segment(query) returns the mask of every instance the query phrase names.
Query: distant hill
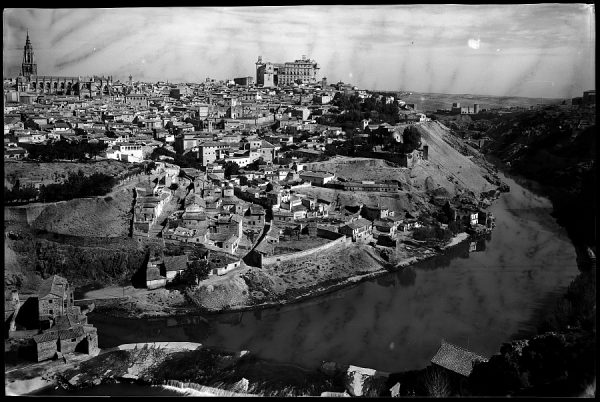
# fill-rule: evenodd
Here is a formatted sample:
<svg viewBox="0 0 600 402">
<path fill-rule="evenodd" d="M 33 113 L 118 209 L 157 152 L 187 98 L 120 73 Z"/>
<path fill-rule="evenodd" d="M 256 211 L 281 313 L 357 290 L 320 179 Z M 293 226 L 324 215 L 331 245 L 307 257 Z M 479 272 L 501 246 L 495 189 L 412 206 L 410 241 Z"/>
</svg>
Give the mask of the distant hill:
<svg viewBox="0 0 600 402">
<path fill-rule="evenodd" d="M 595 228 L 596 204 L 594 200 L 596 147 L 596 127 L 593 123 L 594 112 L 583 112 L 577 109 L 554 110 L 554 107 L 542 110 L 513 113 L 502 116 L 485 134 L 489 140 L 484 146 L 485 153 L 493 155 L 511 166 L 511 171 L 541 184 L 552 200 L 558 221 L 566 227 L 575 243 L 581 243 L 592 246 L 595 244 Z M 589 121 L 591 125 L 579 126 L 579 121 Z"/>
<path fill-rule="evenodd" d="M 408 103 L 416 103 L 419 111 L 436 111 L 439 109 L 450 109 L 453 102 L 458 102 L 463 106 L 468 106 L 472 107 L 474 103 L 479 104 L 480 109 L 511 107 L 522 107 L 529 108 L 529 106 L 540 104 L 560 104 L 563 100 L 562 98 L 558 99 L 544 98 L 530 98 L 510 96 L 504 97 L 485 95 L 458 94 L 422 93 L 414 92 L 411 94 L 400 98 Z"/>
</svg>

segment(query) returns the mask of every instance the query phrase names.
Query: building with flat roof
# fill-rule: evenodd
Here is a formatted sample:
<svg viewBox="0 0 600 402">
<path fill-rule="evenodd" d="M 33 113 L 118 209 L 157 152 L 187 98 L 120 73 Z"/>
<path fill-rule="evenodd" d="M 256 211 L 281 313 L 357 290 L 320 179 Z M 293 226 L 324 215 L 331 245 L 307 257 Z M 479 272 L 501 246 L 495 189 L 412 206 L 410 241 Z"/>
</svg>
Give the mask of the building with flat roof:
<svg viewBox="0 0 600 402">
<path fill-rule="evenodd" d="M 317 84 L 317 73 L 320 68 L 316 62 L 307 58 L 303 54 L 302 59 L 291 62 L 278 63 L 262 62 L 262 56 L 259 56 L 256 65 L 256 84 L 265 87 L 270 87 L 291 85 L 295 83 L 304 84 Z"/>
<path fill-rule="evenodd" d="M 233 80 L 236 85 L 245 86 L 249 86 L 254 84 L 254 78 L 250 76 L 246 77 L 244 77 L 234 78 Z"/>
</svg>

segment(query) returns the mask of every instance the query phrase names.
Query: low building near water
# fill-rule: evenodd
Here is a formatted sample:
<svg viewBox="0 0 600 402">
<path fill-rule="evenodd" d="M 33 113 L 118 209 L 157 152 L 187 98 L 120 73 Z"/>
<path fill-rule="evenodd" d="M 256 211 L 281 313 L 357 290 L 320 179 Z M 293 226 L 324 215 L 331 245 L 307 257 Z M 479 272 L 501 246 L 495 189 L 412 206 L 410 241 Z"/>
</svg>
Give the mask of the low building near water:
<svg viewBox="0 0 600 402">
<path fill-rule="evenodd" d="M 36 323 L 37 329 L 25 328 L 19 332 L 32 334 L 27 336 L 34 341 L 36 353 L 36 361 L 41 361 L 78 352 L 93 355 L 99 354 L 97 329 L 87 322 L 87 316 L 81 313 L 80 306 L 74 306 L 73 289 L 66 279 L 57 275 L 53 275 L 41 283 L 37 297 L 29 297 L 26 303 L 33 305 L 38 308 L 32 309 L 25 309 L 30 317 L 26 317 L 28 321 Z M 17 308 L 15 319 L 19 319 L 18 315 L 27 313 Z M 17 294 L 14 299 L 18 300 Z"/>
</svg>

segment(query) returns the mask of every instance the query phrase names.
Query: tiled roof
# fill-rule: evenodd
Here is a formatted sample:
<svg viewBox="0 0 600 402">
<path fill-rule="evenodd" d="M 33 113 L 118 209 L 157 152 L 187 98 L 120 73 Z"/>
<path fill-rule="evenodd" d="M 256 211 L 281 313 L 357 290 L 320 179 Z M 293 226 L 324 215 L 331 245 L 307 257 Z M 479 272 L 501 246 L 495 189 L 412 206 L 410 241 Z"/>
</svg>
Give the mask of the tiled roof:
<svg viewBox="0 0 600 402">
<path fill-rule="evenodd" d="M 348 223 L 346 226 L 350 227 L 352 229 L 357 229 L 362 228 L 366 226 L 371 226 L 371 222 L 365 219 L 360 218 L 360 219 L 357 220 L 353 222 Z"/>
<path fill-rule="evenodd" d="M 188 255 L 181 255 L 179 256 L 165 256 L 163 260 L 165 267 L 166 271 L 179 271 L 187 269 Z"/>
<path fill-rule="evenodd" d="M 46 342 L 59 340 L 70 339 L 80 337 L 85 335 L 85 331 L 82 325 L 76 325 L 76 326 L 63 330 L 49 330 L 39 335 L 34 336 L 33 338 L 36 343 Z"/>
<path fill-rule="evenodd" d="M 79 317 L 76 316 L 78 315 L 72 314 L 67 314 L 60 316 L 56 317 L 55 321 L 55 325 L 56 329 L 67 329 L 79 323 Z"/>
<path fill-rule="evenodd" d="M 64 278 L 57 275 L 54 275 L 49 278 L 43 281 L 39 289 L 38 296 L 40 299 L 45 297 L 50 294 L 56 295 L 57 296 L 64 297 L 64 292 L 68 285 L 68 281 Z M 62 285 L 62 291 L 60 291 L 61 287 L 56 285 Z"/>
<path fill-rule="evenodd" d="M 436 354 L 431 360 L 431 362 L 452 371 L 467 377 L 470 375 L 473 368 L 473 363 L 478 362 L 487 362 L 487 359 L 481 356 L 446 342 L 442 342 L 440 347 Z"/>
</svg>

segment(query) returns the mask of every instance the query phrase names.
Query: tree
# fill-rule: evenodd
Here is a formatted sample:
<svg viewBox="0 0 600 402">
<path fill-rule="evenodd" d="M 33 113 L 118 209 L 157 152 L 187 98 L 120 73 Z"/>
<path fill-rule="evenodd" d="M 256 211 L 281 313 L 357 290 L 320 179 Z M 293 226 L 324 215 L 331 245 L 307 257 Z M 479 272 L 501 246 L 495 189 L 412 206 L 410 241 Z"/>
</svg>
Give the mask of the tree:
<svg viewBox="0 0 600 402">
<path fill-rule="evenodd" d="M 29 129 L 40 130 L 40 126 L 30 118 L 28 118 L 24 123 L 24 127 L 25 129 Z"/>
<path fill-rule="evenodd" d="M 195 260 L 191 262 L 188 268 L 183 271 L 179 276 L 179 280 L 178 281 L 186 286 L 191 287 L 197 284 L 201 281 L 207 278 L 210 270 L 207 260 Z"/>
<path fill-rule="evenodd" d="M 238 175 L 239 173 L 239 166 L 236 162 L 228 161 L 224 164 L 224 173 L 225 177 L 229 179 L 232 175 Z"/>
<path fill-rule="evenodd" d="M 150 173 L 154 168 L 155 170 L 156 165 L 154 161 L 153 161 L 146 163 L 144 167 L 145 174 L 150 174 Z M 183 171 L 180 171 L 180 175 L 182 172 Z"/>
<path fill-rule="evenodd" d="M 264 163 L 264 159 L 261 157 L 258 158 L 258 159 L 246 166 L 250 170 L 258 170 L 259 165 L 260 165 Z"/>
<path fill-rule="evenodd" d="M 404 130 L 403 135 L 403 139 L 404 149 L 405 153 L 409 153 L 416 149 L 420 148 L 421 144 L 421 135 L 418 129 L 414 126 L 409 126 Z"/>
</svg>

